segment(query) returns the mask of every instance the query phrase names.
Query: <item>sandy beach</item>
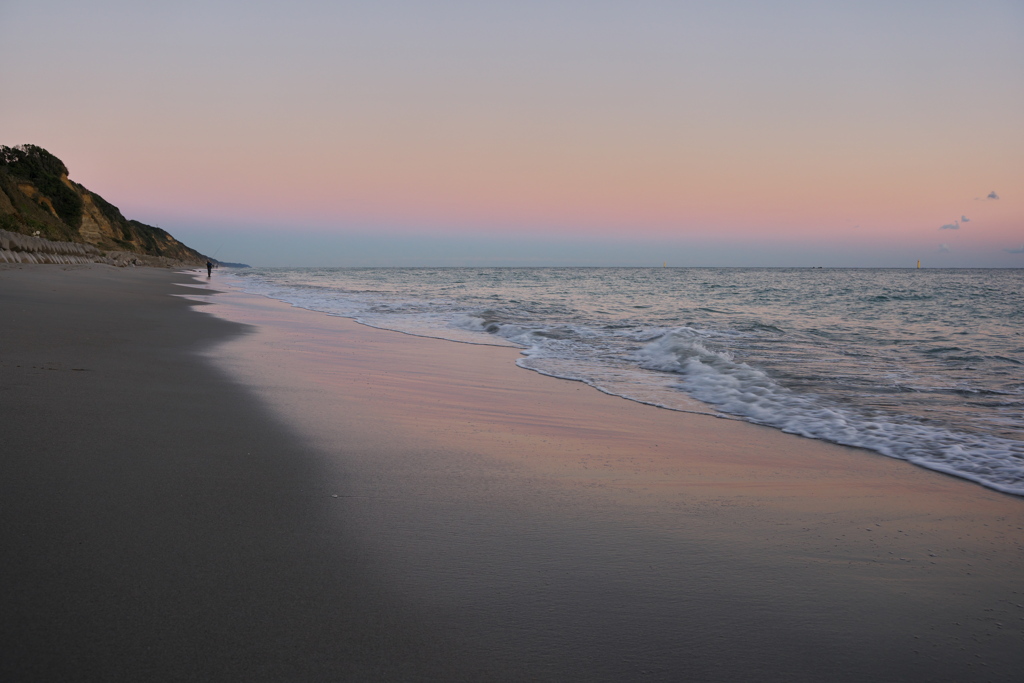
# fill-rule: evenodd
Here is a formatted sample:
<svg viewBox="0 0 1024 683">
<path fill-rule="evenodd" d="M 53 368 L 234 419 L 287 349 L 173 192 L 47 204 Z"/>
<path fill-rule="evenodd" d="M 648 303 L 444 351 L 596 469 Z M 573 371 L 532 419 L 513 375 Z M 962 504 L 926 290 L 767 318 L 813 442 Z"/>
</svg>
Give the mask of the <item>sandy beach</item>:
<svg viewBox="0 0 1024 683">
<path fill-rule="evenodd" d="M 656 409 L 515 367 L 516 350 L 412 337 L 206 285 L 189 274 L 98 266 L 0 266 L 0 413 L 3 417 L 1 505 L 5 554 L 1 584 L 4 680 L 170 680 L 1017 681 L 1024 664 L 1024 500 L 896 460 L 737 421 Z"/>
</svg>

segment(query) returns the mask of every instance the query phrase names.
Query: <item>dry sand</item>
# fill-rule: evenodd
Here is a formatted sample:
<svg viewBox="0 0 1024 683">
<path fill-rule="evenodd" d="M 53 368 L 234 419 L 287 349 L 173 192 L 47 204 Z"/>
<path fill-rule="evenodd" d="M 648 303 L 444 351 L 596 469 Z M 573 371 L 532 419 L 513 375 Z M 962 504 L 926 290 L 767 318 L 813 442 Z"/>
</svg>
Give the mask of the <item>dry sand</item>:
<svg viewBox="0 0 1024 683">
<path fill-rule="evenodd" d="M 5 679 L 456 680 L 918 681 L 1018 680 L 1024 665 L 1024 501 L 874 454 L 787 435 L 745 423 L 654 409 L 514 367 L 517 351 L 410 337 L 240 294 L 172 286 L 190 278 L 160 271 L 39 266 L 0 270 L 0 391 L 4 452 L 0 499 L 7 555 L 1 580 Z M 213 299 L 199 315 L 172 291 Z"/>
</svg>

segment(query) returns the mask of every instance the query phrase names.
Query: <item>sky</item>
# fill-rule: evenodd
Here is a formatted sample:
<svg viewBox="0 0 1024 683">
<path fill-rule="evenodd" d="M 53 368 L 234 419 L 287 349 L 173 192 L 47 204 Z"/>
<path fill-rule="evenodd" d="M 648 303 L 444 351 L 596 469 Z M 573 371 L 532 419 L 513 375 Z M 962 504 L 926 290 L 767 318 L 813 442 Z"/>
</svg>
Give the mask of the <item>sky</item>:
<svg viewBox="0 0 1024 683">
<path fill-rule="evenodd" d="M 1024 1 L 956 2 L 587 1 L 225 1 L 146 3 L 118 1 L 0 0 L 0 145 L 39 144 L 65 161 L 72 178 L 119 207 L 127 217 L 162 227 L 190 246 L 223 260 L 271 266 L 537 265 L 834 266 L 1024 267 Z"/>
</svg>

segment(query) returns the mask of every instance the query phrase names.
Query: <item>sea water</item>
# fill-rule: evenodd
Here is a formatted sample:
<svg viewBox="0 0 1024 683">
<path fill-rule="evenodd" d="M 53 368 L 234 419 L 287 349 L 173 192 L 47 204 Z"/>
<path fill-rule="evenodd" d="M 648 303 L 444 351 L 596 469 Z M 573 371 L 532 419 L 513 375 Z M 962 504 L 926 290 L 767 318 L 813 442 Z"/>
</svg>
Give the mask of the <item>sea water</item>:
<svg viewBox="0 0 1024 683">
<path fill-rule="evenodd" d="M 260 268 L 229 271 L 228 280 L 241 289 L 376 327 L 459 342 L 513 346 L 523 349 L 519 366 L 556 377 L 582 381 L 602 391 L 660 407 L 741 419 L 805 436 L 863 448 L 971 480 L 1006 493 L 1024 494 L 1024 270 L 949 270 L 650 268 Z"/>
</svg>

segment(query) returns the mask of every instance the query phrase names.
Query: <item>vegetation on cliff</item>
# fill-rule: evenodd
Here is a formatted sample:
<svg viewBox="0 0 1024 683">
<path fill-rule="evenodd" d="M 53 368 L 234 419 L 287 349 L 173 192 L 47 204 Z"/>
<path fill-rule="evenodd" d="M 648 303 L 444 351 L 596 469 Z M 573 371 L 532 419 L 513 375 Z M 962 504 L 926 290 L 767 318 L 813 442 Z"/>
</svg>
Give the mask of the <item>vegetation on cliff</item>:
<svg viewBox="0 0 1024 683">
<path fill-rule="evenodd" d="M 0 229 L 27 235 L 36 235 L 50 240 L 90 244 L 102 250 L 129 252 L 178 260 L 188 263 L 206 262 L 205 256 L 179 242 L 162 229 L 125 218 L 116 206 L 68 178 L 68 169 L 60 159 L 39 146 L 27 144 L 14 147 L 0 146 Z"/>
</svg>

